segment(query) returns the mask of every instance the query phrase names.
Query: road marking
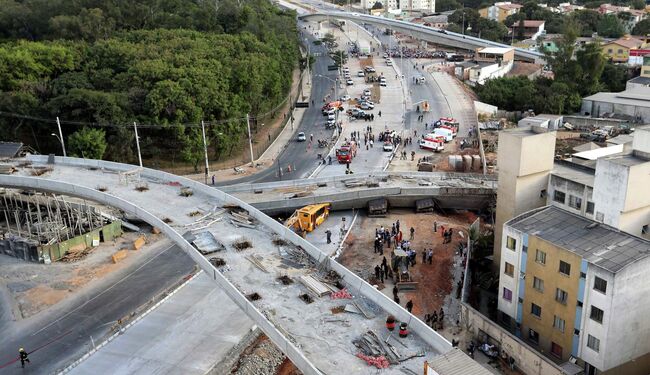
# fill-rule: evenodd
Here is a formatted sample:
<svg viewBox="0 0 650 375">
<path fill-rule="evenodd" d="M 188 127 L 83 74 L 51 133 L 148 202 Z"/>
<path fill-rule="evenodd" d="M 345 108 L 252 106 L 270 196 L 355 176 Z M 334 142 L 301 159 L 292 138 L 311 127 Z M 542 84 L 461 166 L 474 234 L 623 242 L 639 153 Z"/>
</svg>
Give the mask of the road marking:
<svg viewBox="0 0 650 375">
<path fill-rule="evenodd" d="M 173 244 L 141 265 L 136 269 L 100 293 L 92 298 L 88 300 L 81 305 L 74 309 L 70 311 L 56 320 L 37 331 L 30 336 L 34 336 L 43 331 L 67 317 L 102 295 L 110 290 L 114 287 L 130 277 L 158 257 L 166 252 L 170 249 L 177 245 Z"/>
</svg>

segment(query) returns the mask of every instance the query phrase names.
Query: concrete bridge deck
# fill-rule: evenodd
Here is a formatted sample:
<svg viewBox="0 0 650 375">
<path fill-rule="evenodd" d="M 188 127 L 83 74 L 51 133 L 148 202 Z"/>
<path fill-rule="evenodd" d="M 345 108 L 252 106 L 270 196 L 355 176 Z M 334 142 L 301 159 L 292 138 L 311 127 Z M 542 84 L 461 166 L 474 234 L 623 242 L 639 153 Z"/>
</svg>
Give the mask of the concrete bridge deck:
<svg viewBox="0 0 650 375">
<path fill-rule="evenodd" d="M 424 360 L 431 360 L 453 349 L 448 341 L 398 305 L 305 240 L 246 203 L 220 191 L 181 177 L 159 171 L 122 164 L 95 160 L 55 157 L 50 165 L 46 156 L 30 156 L 13 162 L 19 171 L 11 175 L 0 175 L 0 186 L 75 196 L 118 208 L 158 228 L 188 254 L 265 333 L 293 362 L 305 374 L 376 373 L 375 369 L 356 357 L 357 350 L 351 342 L 371 329 L 386 338 L 384 322 L 387 315 L 392 314 L 400 321 L 408 322 L 412 334 L 403 340 L 394 334 L 389 340 L 404 357 L 423 351 L 424 356 L 410 359 L 381 372 L 387 374 L 403 374 L 402 367 L 421 373 Z M 303 275 L 321 276 L 330 269 L 340 275 L 341 281 L 355 297 L 374 317 L 367 318 L 358 314 L 332 315 L 331 308 L 352 302 L 348 300 L 332 300 L 328 297 L 317 298 L 309 305 L 297 297 L 308 290 L 297 281 Z M 227 265 L 217 269 L 183 237 L 207 231 L 226 249 L 210 255 L 223 258 Z M 229 210 L 235 207 L 251 216 L 254 227 L 235 225 Z M 286 253 L 305 253 L 303 262 L 286 262 Z M 463 356 L 456 365 L 460 369 L 475 364 L 469 357 Z M 250 248 L 239 251 L 233 246 L 243 240 L 251 242 Z M 293 284 L 285 285 L 276 279 L 286 275 L 293 279 Z M 252 301 L 246 297 L 257 292 L 262 298 Z M 192 195 L 181 196 L 184 187 L 191 189 Z M 214 306 L 215 319 L 219 319 L 220 306 Z"/>
<path fill-rule="evenodd" d="M 294 180 L 255 184 L 244 184 L 221 187 L 222 191 L 233 195 L 268 214 L 278 214 L 287 213 L 309 204 L 331 202 L 333 210 L 340 210 L 365 208 L 370 200 L 381 198 L 387 198 L 390 207 L 415 207 L 415 202 L 421 199 L 433 198 L 437 206 L 444 209 L 483 209 L 491 203 L 496 193 L 496 175 L 471 174 L 436 172 L 381 172 L 361 175 L 348 175 L 310 179 Z"/>
</svg>

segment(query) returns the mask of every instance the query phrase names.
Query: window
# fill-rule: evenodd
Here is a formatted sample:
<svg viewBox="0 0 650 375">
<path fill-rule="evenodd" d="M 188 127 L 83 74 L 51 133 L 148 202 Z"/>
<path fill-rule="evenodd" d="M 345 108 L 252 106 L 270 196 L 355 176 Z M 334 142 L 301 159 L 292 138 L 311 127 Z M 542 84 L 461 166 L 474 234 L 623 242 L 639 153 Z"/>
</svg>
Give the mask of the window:
<svg viewBox="0 0 650 375">
<path fill-rule="evenodd" d="M 504 287 L 503 290 L 503 299 L 507 300 L 509 302 L 513 301 L 512 300 L 512 291 L 507 288 Z"/>
<path fill-rule="evenodd" d="M 559 358 L 563 357 L 562 356 L 562 347 L 559 345 L 553 342 L 551 344 L 551 353 L 555 356 Z"/>
<path fill-rule="evenodd" d="M 538 291 L 543 293 L 544 289 L 544 282 L 543 280 L 536 277 L 534 277 L 533 282 L 533 288 L 537 290 Z"/>
<path fill-rule="evenodd" d="M 554 198 L 553 196 L 554 201 L 564 204 L 565 202 L 565 198 L 566 194 L 564 192 L 557 190 L 555 190 L 554 193 Z"/>
<path fill-rule="evenodd" d="M 582 199 L 580 197 L 572 196 L 574 195 L 569 195 L 569 206 L 580 211 L 582 203 Z"/>
<path fill-rule="evenodd" d="M 591 214 L 595 213 L 594 212 L 594 203 L 588 201 L 587 204 L 586 209 L 586 213 Z"/>
<path fill-rule="evenodd" d="M 594 280 L 594 284 L 593 289 L 601 292 L 604 294 L 606 294 L 607 285 L 607 281 L 603 279 L 596 276 Z"/>
<path fill-rule="evenodd" d="M 531 314 L 539 318 L 541 318 L 541 307 L 533 303 L 531 303 Z"/>
<path fill-rule="evenodd" d="M 540 191 L 540 198 L 546 198 L 547 194 L 547 190 L 545 189 L 544 189 Z"/>
<path fill-rule="evenodd" d="M 617 53 L 619 54 L 623 54 L 623 49 L 618 49 Z"/>
<path fill-rule="evenodd" d="M 642 228 L 642 232 L 641 230 L 642 235 L 646 235 L 650 233 L 650 229 L 649 225 L 644 225 Z"/>
<path fill-rule="evenodd" d="M 583 302 L 581 301 L 577 301 L 577 305 L 576 303 L 577 307 L 578 307 L 582 308 L 583 306 Z"/>
<path fill-rule="evenodd" d="M 566 304 L 568 299 L 568 293 L 559 288 L 556 289 L 556 294 L 555 298 L 557 302 L 564 304 Z"/>
<path fill-rule="evenodd" d="M 507 262 L 505 264 L 505 271 L 504 273 L 509 276 L 513 277 L 514 271 L 514 266 L 511 264 Z"/>
<path fill-rule="evenodd" d="M 570 264 L 563 261 L 560 261 L 559 268 L 559 272 L 565 275 L 570 276 L 571 266 Z"/>
<path fill-rule="evenodd" d="M 537 248 L 536 253 L 535 260 L 536 262 L 544 265 L 545 263 L 546 265 L 546 253 L 538 249 Z"/>
<path fill-rule="evenodd" d="M 600 340 L 591 335 L 588 335 L 587 346 L 588 347 L 593 350 L 597 352 L 599 352 Z"/>
<path fill-rule="evenodd" d="M 515 250 L 516 246 L 516 239 L 513 238 L 509 236 L 507 236 L 507 240 L 506 247 L 511 250 Z"/>
<path fill-rule="evenodd" d="M 564 332 L 565 330 L 565 320 L 557 316 L 554 316 L 554 320 L 553 327 L 561 332 Z"/>
<path fill-rule="evenodd" d="M 599 323 L 602 323 L 604 315 L 604 311 L 592 305 L 591 307 L 590 314 L 590 318 L 595 321 Z"/>
<path fill-rule="evenodd" d="M 539 336 L 538 332 L 534 331 L 533 329 L 529 329 L 529 332 L 528 339 L 536 344 L 540 343 L 539 342 Z"/>
<path fill-rule="evenodd" d="M 611 54 L 613 53 L 613 49 L 608 49 L 608 53 Z"/>
<path fill-rule="evenodd" d="M 528 247 L 526 246 L 522 246 L 522 251 L 523 253 L 527 253 L 528 249 Z"/>
</svg>

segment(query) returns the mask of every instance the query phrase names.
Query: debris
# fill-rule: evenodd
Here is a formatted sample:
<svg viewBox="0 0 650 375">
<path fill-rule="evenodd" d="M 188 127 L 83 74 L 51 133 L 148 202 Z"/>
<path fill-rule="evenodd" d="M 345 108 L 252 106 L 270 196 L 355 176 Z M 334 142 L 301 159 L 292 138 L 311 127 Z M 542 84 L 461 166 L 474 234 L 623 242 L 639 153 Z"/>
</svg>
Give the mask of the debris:
<svg viewBox="0 0 650 375">
<path fill-rule="evenodd" d="M 120 261 L 127 257 L 128 253 L 128 250 L 125 250 L 123 249 L 116 252 L 116 253 L 112 255 L 111 260 L 112 258 L 113 263 L 117 264 Z"/>
<path fill-rule="evenodd" d="M 226 248 L 222 243 L 217 240 L 211 232 L 207 231 L 201 231 L 203 232 L 194 233 L 194 240 L 192 240 L 192 244 L 197 248 L 202 255 L 205 255 L 225 250 Z"/>
<path fill-rule="evenodd" d="M 282 259 L 282 263 L 291 267 L 300 269 L 313 264 L 313 259 L 306 253 L 302 247 L 298 246 L 296 248 L 288 247 L 284 247 L 281 249 L 279 249 L 280 255 Z"/>
<path fill-rule="evenodd" d="M 289 276 L 286 275 L 278 277 L 278 280 L 284 285 L 288 285 L 293 284 L 293 281 Z"/>
<path fill-rule="evenodd" d="M 31 172 L 32 176 L 40 176 L 44 174 L 53 170 L 53 168 L 49 167 L 33 167 Z M 3 174 L 8 174 L 13 173 L 14 169 L 13 166 L 10 166 L 11 170 L 10 172 L 2 171 L 5 173 Z"/>
<path fill-rule="evenodd" d="M 151 231 L 152 234 L 160 234 L 161 232 L 159 228 L 155 227 L 153 227 Z"/>
<path fill-rule="evenodd" d="M 314 302 L 313 298 L 308 294 L 306 293 L 299 295 L 299 298 L 304 302 L 308 304 L 310 304 Z"/>
<path fill-rule="evenodd" d="M 319 297 L 332 293 L 332 290 L 327 286 L 313 277 L 309 275 L 305 276 L 300 276 L 300 282 L 312 292 Z"/>
<path fill-rule="evenodd" d="M 94 249 L 93 247 L 86 247 L 82 248 L 71 248 L 66 252 L 64 256 L 60 258 L 60 261 L 68 263 L 74 262 L 78 261 L 82 259 Z"/>
<path fill-rule="evenodd" d="M 222 258 L 217 257 L 213 257 L 209 259 L 210 262 L 213 266 L 218 267 L 224 266 L 226 265 L 226 261 Z"/>
<path fill-rule="evenodd" d="M 149 189 L 148 183 L 144 182 L 141 182 L 136 184 L 135 190 L 141 192 L 148 191 Z"/>
<path fill-rule="evenodd" d="M 163 222 L 167 224 L 169 224 L 173 222 L 173 220 L 167 217 L 166 217 L 162 219 Z"/>
<path fill-rule="evenodd" d="M 236 250 L 241 251 L 252 247 L 252 243 L 244 238 L 241 238 L 233 243 L 232 245 Z"/>
<path fill-rule="evenodd" d="M 351 299 L 353 298 L 351 294 L 346 290 L 348 289 L 342 289 L 342 290 L 335 292 L 334 292 L 330 295 L 331 299 Z"/>
<path fill-rule="evenodd" d="M 105 192 L 108 191 L 108 187 L 107 186 L 99 185 L 101 186 L 97 186 L 96 189 L 97 190 L 101 192 Z"/>
<path fill-rule="evenodd" d="M 255 292 L 245 296 L 251 301 L 256 301 L 262 299 L 261 295 L 260 295 L 256 292 Z"/>
<path fill-rule="evenodd" d="M 352 302 L 361 312 L 367 319 L 372 319 L 376 316 L 370 310 L 369 306 L 366 304 L 365 300 L 361 299 L 357 299 Z"/>
<path fill-rule="evenodd" d="M 346 304 L 344 308 L 344 311 L 351 313 L 357 314 L 361 315 L 361 312 L 355 305 L 351 304 Z"/>
<path fill-rule="evenodd" d="M 389 361 L 383 356 L 379 356 L 375 357 L 367 356 L 361 353 L 357 353 L 357 357 L 358 357 L 364 360 L 368 365 L 373 366 L 379 369 L 388 368 L 390 365 Z"/>
<path fill-rule="evenodd" d="M 268 271 L 260 261 L 256 258 L 252 256 L 246 256 L 245 258 L 262 271 L 266 273 L 268 273 Z"/>
<path fill-rule="evenodd" d="M 329 310 L 333 313 L 331 314 L 337 314 L 341 313 L 345 311 L 345 307 L 343 306 L 337 306 L 332 308 Z"/>
<path fill-rule="evenodd" d="M 188 213 L 188 216 L 192 217 L 200 215 L 202 213 L 199 211 L 190 211 L 192 212 Z"/>
<path fill-rule="evenodd" d="M 281 238 L 274 238 L 272 241 L 273 244 L 277 246 L 286 246 L 288 244 L 287 241 Z"/>
<path fill-rule="evenodd" d="M 193 191 L 191 188 L 187 187 L 182 187 L 180 190 L 180 191 L 179 195 L 185 197 L 189 197 L 193 195 Z"/>
</svg>

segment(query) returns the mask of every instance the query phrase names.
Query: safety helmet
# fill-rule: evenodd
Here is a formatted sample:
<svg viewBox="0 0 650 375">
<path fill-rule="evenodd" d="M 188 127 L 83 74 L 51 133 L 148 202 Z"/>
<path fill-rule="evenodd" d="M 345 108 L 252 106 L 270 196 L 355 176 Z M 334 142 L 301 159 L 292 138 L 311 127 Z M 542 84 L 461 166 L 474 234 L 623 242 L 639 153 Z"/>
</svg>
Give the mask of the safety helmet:
<svg viewBox="0 0 650 375">
<path fill-rule="evenodd" d="M 24 348 L 20 348 L 19 351 L 22 352 L 24 351 Z"/>
</svg>

